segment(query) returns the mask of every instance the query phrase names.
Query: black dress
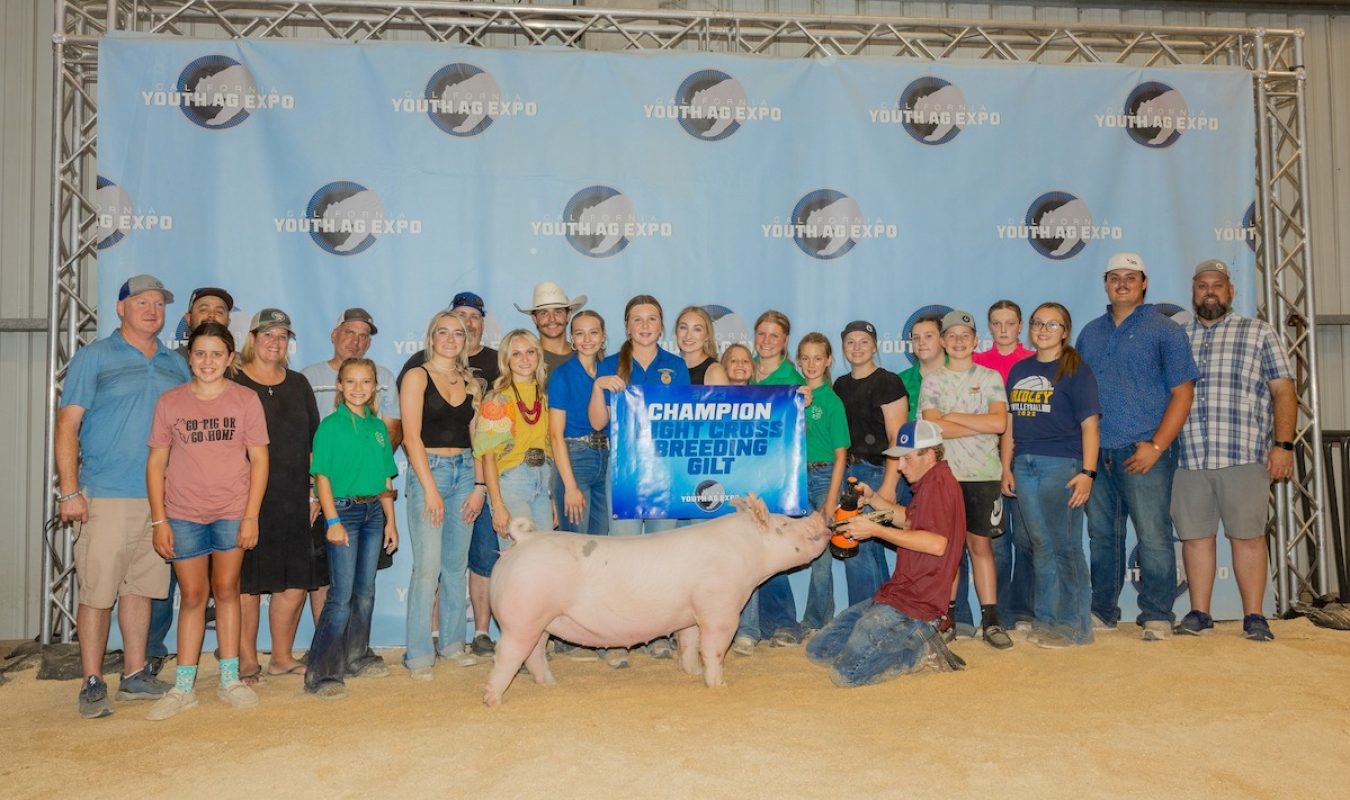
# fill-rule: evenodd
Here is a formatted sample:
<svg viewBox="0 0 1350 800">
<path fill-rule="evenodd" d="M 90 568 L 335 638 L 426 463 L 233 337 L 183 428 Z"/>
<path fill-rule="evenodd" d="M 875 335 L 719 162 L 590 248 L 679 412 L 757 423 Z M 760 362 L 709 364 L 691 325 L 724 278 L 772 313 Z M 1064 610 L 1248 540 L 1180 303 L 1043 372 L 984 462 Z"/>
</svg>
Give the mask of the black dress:
<svg viewBox="0 0 1350 800">
<path fill-rule="evenodd" d="M 269 439 L 269 475 L 259 517 L 259 539 L 256 547 L 244 553 L 239 591 L 249 594 L 273 593 L 293 589 L 313 590 L 329 584 L 329 575 L 324 548 L 316 544 L 310 518 L 310 486 L 309 475 L 311 446 L 320 418 L 313 392 L 308 380 L 298 372 L 287 370 L 281 384 L 268 386 L 257 383 L 240 369 L 232 379 L 257 393 L 263 406 Z"/>
</svg>

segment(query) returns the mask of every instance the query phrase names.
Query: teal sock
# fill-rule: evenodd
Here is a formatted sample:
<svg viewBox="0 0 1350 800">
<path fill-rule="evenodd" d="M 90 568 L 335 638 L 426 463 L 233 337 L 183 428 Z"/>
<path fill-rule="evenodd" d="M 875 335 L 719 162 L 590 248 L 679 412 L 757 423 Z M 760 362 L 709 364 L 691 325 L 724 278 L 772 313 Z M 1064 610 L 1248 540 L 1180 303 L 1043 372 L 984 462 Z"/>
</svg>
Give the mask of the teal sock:
<svg viewBox="0 0 1350 800">
<path fill-rule="evenodd" d="M 221 686 L 228 686 L 239 681 L 239 657 L 221 659 L 219 665 L 220 669 L 219 676 Z"/>
<path fill-rule="evenodd" d="M 198 666 L 194 665 L 187 666 L 183 665 L 176 666 L 174 690 L 185 693 L 193 691 Z"/>
</svg>

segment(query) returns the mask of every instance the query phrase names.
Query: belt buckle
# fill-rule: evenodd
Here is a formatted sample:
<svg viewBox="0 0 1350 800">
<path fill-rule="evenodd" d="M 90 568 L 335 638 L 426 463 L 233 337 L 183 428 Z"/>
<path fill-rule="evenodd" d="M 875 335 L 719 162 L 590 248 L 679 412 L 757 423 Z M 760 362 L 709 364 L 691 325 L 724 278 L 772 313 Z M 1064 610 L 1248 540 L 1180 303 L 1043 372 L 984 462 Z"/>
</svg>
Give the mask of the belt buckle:
<svg viewBox="0 0 1350 800">
<path fill-rule="evenodd" d="M 608 438 L 606 434 L 598 432 L 592 432 L 587 438 L 587 445 L 593 449 L 604 449 L 608 447 Z"/>
<path fill-rule="evenodd" d="M 546 460 L 544 449 L 538 448 L 530 448 L 526 450 L 524 457 L 524 462 L 527 466 L 536 467 L 543 466 Z"/>
</svg>

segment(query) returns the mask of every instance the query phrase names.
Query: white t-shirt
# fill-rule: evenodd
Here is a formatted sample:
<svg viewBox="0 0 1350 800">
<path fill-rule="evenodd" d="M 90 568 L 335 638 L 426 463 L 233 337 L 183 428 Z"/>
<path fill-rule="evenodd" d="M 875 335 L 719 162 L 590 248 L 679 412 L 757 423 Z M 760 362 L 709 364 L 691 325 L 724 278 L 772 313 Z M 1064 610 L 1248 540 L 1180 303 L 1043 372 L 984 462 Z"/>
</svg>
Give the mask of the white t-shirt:
<svg viewBox="0 0 1350 800">
<path fill-rule="evenodd" d="M 311 384 L 321 418 L 325 418 L 336 409 L 337 370 L 330 367 L 326 360 L 302 368 L 301 372 Z M 386 367 L 376 365 L 376 378 L 378 385 L 379 413 L 382 418 L 400 419 L 398 395 L 393 374 Z"/>
</svg>

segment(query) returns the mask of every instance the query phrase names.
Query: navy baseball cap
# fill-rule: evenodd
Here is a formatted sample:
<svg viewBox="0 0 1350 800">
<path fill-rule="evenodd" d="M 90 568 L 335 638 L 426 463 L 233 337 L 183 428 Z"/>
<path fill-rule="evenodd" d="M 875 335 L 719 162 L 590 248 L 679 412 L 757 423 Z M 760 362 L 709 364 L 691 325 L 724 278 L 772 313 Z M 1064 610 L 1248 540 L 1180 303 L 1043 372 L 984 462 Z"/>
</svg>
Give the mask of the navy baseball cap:
<svg viewBox="0 0 1350 800">
<path fill-rule="evenodd" d="M 449 307 L 452 311 L 457 308 L 462 307 L 469 307 L 475 309 L 481 314 L 486 314 L 484 301 L 478 294 L 466 291 L 456 294 L 453 298 Z"/>
</svg>

